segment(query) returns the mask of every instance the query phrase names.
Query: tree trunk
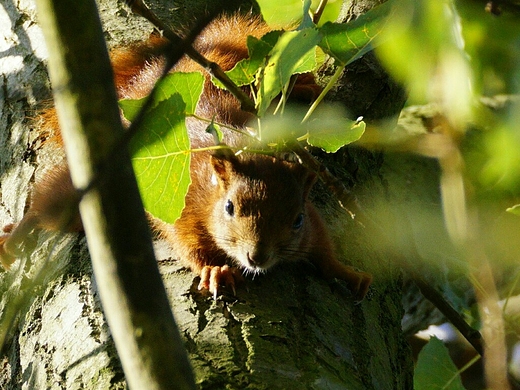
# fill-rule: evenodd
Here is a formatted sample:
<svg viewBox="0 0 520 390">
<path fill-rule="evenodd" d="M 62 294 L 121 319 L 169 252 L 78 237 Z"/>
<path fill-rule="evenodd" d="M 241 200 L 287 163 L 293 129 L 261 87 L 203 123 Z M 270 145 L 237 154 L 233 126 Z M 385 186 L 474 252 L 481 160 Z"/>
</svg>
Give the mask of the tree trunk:
<svg viewBox="0 0 520 390">
<path fill-rule="evenodd" d="M 238 287 L 236 298 L 226 295 L 215 301 L 207 294 L 199 292 L 193 275 L 171 258 L 165 243 L 156 242 L 157 255 L 174 314 L 185 343 L 198 385 L 205 389 L 237 388 L 396 389 L 412 388 L 412 368 L 411 353 L 401 329 L 402 307 L 402 284 L 400 270 L 371 239 L 370 234 L 354 222 L 321 190 L 314 196 L 335 235 L 339 250 L 345 261 L 374 274 L 374 283 L 368 297 L 357 305 L 343 283 L 323 281 L 309 263 L 285 264 Z M 55 235 L 40 232 L 34 251 L 14 264 L 9 272 L 0 272 L 0 329 L 8 335 L 2 351 L 0 388 L 107 389 L 127 388 L 124 377 L 99 301 L 84 237 L 76 235 Z M 23 215 L 31 182 L 60 158 L 52 148 L 42 143 L 31 129 L 40 103 L 50 96 L 47 74 L 42 63 L 46 56 L 31 0 L 15 2 L 6 0 L 0 9 L 0 24 L 11 26 L 11 31 L 2 31 L 10 44 L 1 50 L 0 71 L 3 76 L 3 87 L 0 91 L 1 116 L 0 125 L 0 165 L 2 200 L 0 207 L 0 225 L 19 221 Z M 354 185 L 361 205 L 369 206 L 387 191 L 381 155 L 349 147 L 343 153 L 329 158 L 348 185 Z M 145 38 L 151 30 L 150 26 L 114 1 L 101 1 L 99 5 L 109 45 Z M 190 15 L 186 7 L 180 6 L 178 11 Z"/>
</svg>

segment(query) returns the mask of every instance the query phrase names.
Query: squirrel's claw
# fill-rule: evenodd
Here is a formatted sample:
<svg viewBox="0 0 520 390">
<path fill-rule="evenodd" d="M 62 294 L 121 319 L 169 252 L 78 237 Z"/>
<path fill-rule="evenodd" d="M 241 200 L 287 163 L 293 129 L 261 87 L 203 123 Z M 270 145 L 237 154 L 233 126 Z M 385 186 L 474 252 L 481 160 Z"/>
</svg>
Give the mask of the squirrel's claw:
<svg viewBox="0 0 520 390">
<path fill-rule="evenodd" d="M 324 271 L 327 278 L 336 278 L 345 281 L 355 300 L 359 302 L 363 300 L 368 291 L 373 279 L 372 275 L 366 272 L 359 271 L 338 261 L 334 261 L 327 264 L 327 266 Z"/>
<path fill-rule="evenodd" d="M 372 275 L 366 272 L 358 271 L 352 269 L 349 279 L 345 279 L 350 283 L 350 288 L 353 294 L 356 301 L 361 302 L 365 297 L 368 291 L 373 279 Z"/>
<path fill-rule="evenodd" d="M 240 282 L 244 279 L 236 267 L 222 266 L 206 266 L 201 270 L 200 277 L 200 282 L 198 286 L 198 290 L 207 289 L 212 294 L 214 299 L 216 300 L 218 295 L 218 289 L 219 285 L 223 285 L 226 287 L 231 289 L 234 295 L 236 295 L 236 283 Z"/>
</svg>

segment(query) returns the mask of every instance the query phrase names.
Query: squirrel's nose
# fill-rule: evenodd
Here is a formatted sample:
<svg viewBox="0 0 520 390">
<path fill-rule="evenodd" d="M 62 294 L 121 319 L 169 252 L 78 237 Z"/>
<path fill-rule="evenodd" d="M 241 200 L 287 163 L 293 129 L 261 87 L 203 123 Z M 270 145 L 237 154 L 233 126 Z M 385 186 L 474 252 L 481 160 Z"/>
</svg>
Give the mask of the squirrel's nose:
<svg viewBox="0 0 520 390">
<path fill-rule="evenodd" d="M 252 253 L 248 252 L 247 253 L 247 258 L 249 266 L 254 267 L 261 267 L 265 262 L 265 257 L 262 256 L 257 253 L 250 254 Z"/>
</svg>

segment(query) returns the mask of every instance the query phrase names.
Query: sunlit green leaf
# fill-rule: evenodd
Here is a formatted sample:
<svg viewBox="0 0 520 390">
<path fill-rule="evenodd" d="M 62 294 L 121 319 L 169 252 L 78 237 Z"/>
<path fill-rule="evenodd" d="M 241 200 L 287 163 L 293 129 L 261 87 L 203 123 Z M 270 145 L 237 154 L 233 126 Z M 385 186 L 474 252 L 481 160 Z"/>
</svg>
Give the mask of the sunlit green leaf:
<svg viewBox="0 0 520 390">
<path fill-rule="evenodd" d="M 184 206 L 184 200 L 190 181 L 189 167 L 190 163 L 190 144 L 185 123 L 186 115 L 193 114 L 202 89 L 203 79 L 202 75 L 197 73 L 190 74 L 172 74 L 161 84 L 159 97 L 146 114 L 142 126 L 132 139 L 130 145 L 130 149 L 134 168 L 145 207 L 151 214 L 169 223 L 174 223 L 179 216 Z M 120 105 L 126 118 L 130 119 L 134 117 L 138 108 L 142 105 L 142 101 L 121 101 Z"/>
<path fill-rule="evenodd" d="M 139 112 L 141 109 L 145 101 L 145 98 L 141 99 L 133 100 L 130 99 L 120 100 L 119 103 L 120 108 L 122 109 L 124 118 L 131 122 Z"/>
<path fill-rule="evenodd" d="M 193 72 L 191 73 L 174 73 L 170 74 L 160 81 L 156 100 L 161 101 L 177 93 L 181 95 L 183 100 L 186 105 L 185 110 L 186 114 L 193 114 L 195 110 L 202 91 L 202 87 L 204 78 L 200 72 Z"/>
<path fill-rule="evenodd" d="M 186 114 L 193 114 L 194 112 L 202 90 L 202 84 L 204 79 L 201 73 L 196 72 L 190 73 L 171 73 L 159 81 L 157 87 L 157 92 L 154 97 L 154 101 L 151 107 L 154 107 L 159 102 L 169 98 L 176 93 L 180 94 L 186 105 L 185 110 Z M 131 122 L 142 106 L 146 98 L 132 100 L 121 100 L 119 104 L 123 111 L 124 117 Z"/>
<path fill-rule="evenodd" d="M 257 106 L 259 116 L 262 116 L 274 98 L 278 96 L 290 79 L 293 74 L 309 72 L 316 66 L 316 62 L 315 47 L 321 38 L 319 32 L 315 29 L 306 29 L 298 31 L 287 32 L 280 37 L 271 52 L 267 63 L 263 72 Z"/>
<path fill-rule="evenodd" d="M 377 44 L 381 43 L 381 32 L 383 31 L 392 12 L 394 1 L 390 0 L 360 16 L 353 21 L 345 24 L 335 23 L 330 22 L 325 24 L 320 28 L 323 38 L 319 45 L 324 51 L 336 59 L 341 66 L 348 64 L 370 51 Z"/>
<path fill-rule="evenodd" d="M 190 158 L 190 144 L 185 125 L 185 106 L 180 96 L 176 94 L 170 98 L 161 102 L 149 112 L 143 124 L 143 129 L 135 135 L 131 142 L 132 160 L 145 208 L 153 215 L 169 223 L 174 223 L 179 216 L 184 206 L 184 197 L 190 182 L 189 170 Z"/>
<path fill-rule="evenodd" d="M 284 1 L 276 0 L 258 0 L 257 2 L 260 7 L 263 16 L 268 25 L 274 28 L 285 28 L 295 26 L 302 20 L 303 14 L 302 0 L 288 0 Z M 322 23 L 336 20 L 339 14 L 342 4 L 342 0 L 329 0 L 320 21 Z M 321 0 L 312 0 L 311 5 L 311 10 L 315 11 Z"/>
<path fill-rule="evenodd" d="M 282 32 L 283 31 L 273 31 L 270 32 L 260 39 L 250 36 L 247 39 L 247 44 L 249 57 L 240 61 L 230 70 L 226 72 L 229 78 L 238 86 L 246 85 L 252 83 L 258 70 L 264 63 L 266 57 L 272 49 Z M 222 88 L 222 84 L 217 80 L 213 79 L 214 84 Z"/>
<path fill-rule="evenodd" d="M 457 368 L 454 364 L 449 355 L 447 349 L 441 341 L 433 336 L 428 343 L 423 348 L 419 354 L 414 376 L 414 390 L 436 390 L 440 389 L 451 390 L 464 390 Z"/>
<path fill-rule="evenodd" d="M 343 2 L 340 0 L 329 0 L 321 17 L 318 23 L 318 27 L 326 23 L 327 22 L 332 22 L 337 20 L 341 10 L 342 4 Z M 315 8 L 311 8 L 314 9 L 315 11 Z"/>
</svg>

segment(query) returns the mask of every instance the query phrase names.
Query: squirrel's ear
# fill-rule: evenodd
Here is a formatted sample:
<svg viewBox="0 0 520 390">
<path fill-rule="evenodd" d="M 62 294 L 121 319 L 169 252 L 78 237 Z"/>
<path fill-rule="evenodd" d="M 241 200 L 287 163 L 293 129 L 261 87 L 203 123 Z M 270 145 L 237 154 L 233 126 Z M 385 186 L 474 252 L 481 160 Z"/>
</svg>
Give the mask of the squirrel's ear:
<svg viewBox="0 0 520 390">
<path fill-rule="evenodd" d="M 307 172 L 304 183 L 304 188 L 303 186 L 304 192 L 304 199 L 306 199 L 307 198 L 310 191 L 317 180 L 317 176 L 316 173 L 312 172 L 313 171 L 306 170 Z"/>
<path fill-rule="evenodd" d="M 230 182 L 231 178 L 233 174 L 236 170 L 236 164 L 238 164 L 238 159 L 233 153 L 224 155 L 219 153 L 217 154 L 211 155 L 210 160 L 213 170 L 213 176 L 212 180 L 216 180 L 215 184 L 219 183 L 222 188 L 226 189 Z"/>
<path fill-rule="evenodd" d="M 233 152 L 229 147 L 225 147 L 226 145 L 222 143 L 218 144 L 224 147 L 220 149 L 216 149 L 210 157 L 210 161 L 214 172 L 212 179 L 215 185 L 220 184 L 222 188 L 226 189 L 228 187 L 232 173 L 236 171 L 236 167 L 238 164 L 238 159 Z"/>
<path fill-rule="evenodd" d="M 304 167 L 302 164 L 295 163 L 293 168 L 295 175 L 299 181 L 302 185 L 303 189 L 303 198 L 306 199 L 310 191 L 317 180 L 317 174 Z"/>
</svg>

